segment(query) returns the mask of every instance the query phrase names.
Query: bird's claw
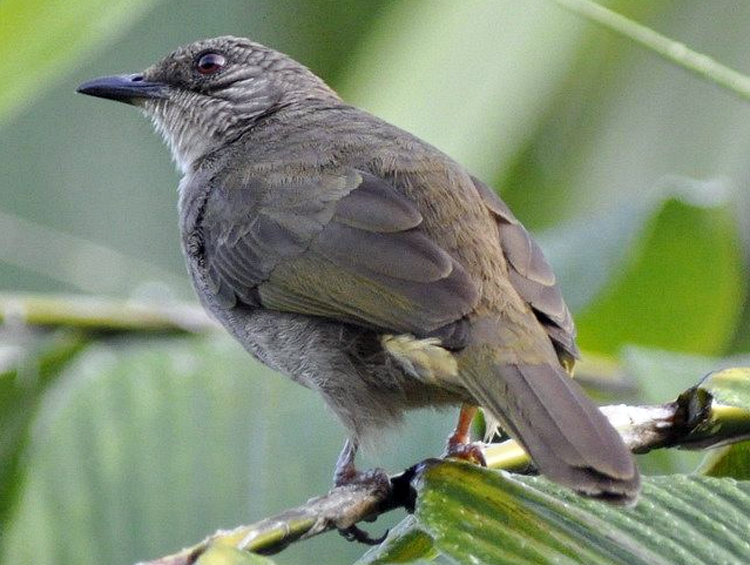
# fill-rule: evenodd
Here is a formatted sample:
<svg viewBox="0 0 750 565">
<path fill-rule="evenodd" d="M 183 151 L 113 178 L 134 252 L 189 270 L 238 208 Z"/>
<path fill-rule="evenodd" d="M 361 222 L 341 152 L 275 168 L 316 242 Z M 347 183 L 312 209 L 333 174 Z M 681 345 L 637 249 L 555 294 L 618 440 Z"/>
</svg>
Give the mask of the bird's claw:
<svg viewBox="0 0 750 565">
<path fill-rule="evenodd" d="M 377 538 L 372 538 L 370 534 L 355 525 L 353 525 L 346 528 L 341 528 L 337 531 L 348 541 L 354 541 L 373 546 L 381 544 L 385 540 L 389 533 L 387 529 L 384 534 Z"/>
<path fill-rule="evenodd" d="M 475 464 L 484 467 L 488 466 L 481 447 L 474 443 L 455 443 L 449 442 L 444 457 L 448 459 L 457 459 Z"/>
</svg>

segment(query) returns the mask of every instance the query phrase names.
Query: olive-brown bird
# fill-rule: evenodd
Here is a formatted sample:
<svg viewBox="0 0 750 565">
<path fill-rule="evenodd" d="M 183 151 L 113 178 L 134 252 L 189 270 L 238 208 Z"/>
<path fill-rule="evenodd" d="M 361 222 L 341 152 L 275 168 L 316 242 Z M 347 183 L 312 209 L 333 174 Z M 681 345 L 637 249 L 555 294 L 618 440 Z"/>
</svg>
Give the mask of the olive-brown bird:
<svg viewBox="0 0 750 565">
<path fill-rule="evenodd" d="M 306 387 L 318 391 L 351 434 L 337 466 L 337 483 L 355 479 L 354 458 L 359 441 L 399 421 L 405 409 L 427 406 L 464 405 L 459 424 L 449 443 L 449 451 L 461 452 L 474 406 L 480 406 L 525 448 L 542 474 L 583 494 L 621 502 L 632 502 L 639 493 L 639 471 L 617 432 L 567 373 L 577 355 L 574 325 L 550 267 L 534 240 L 497 195 L 454 160 L 422 140 L 346 103 L 318 77 L 286 55 L 245 39 L 221 36 L 184 46 L 140 74 L 105 77 L 80 85 L 79 92 L 138 105 L 163 135 L 183 173 L 179 203 L 183 251 L 193 284 L 202 303 L 252 355 Z"/>
</svg>

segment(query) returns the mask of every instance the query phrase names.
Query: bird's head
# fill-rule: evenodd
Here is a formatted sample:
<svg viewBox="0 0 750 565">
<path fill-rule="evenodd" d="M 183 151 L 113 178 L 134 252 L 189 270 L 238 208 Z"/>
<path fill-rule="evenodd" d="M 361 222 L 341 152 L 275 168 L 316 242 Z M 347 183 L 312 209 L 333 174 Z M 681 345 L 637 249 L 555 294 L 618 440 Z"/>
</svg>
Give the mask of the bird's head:
<svg viewBox="0 0 750 565">
<path fill-rule="evenodd" d="M 80 85 L 77 92 L 137 105 L 149 116 L 170 147 L 174 158 L 180 168 L 186 172 L 196 160 L 245 132 L 261 119 L 284 107 L 310 99 L 338 99 L 337 95 L 320 79 L 299 63 L 276 51 L 243 38 L 226 36 L 200 41 L 181 47 L 141 73 L 101 77 Z"/>
</svg>

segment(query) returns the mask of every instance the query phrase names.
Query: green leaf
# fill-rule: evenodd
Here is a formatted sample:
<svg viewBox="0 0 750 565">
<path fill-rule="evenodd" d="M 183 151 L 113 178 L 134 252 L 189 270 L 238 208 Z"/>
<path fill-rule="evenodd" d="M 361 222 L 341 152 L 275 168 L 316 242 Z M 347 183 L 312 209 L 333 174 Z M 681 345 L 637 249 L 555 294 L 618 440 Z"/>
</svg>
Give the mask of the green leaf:
<svg viewBox="0 0 750 565">
<path fill-rule="evenodd" d="M 709 451 L 697 471 L 702 474 L 713 477 L 729 477 L 741 480 L 750 481 L 750 442 L 746 441 L 740 443 L 714 449 Z"/>
<path fill-rule="evenodd" d="M 419 490 L 416 514 L 421 526 L 433 537 L 438 550 L 460 563 L 493 564 L 591 563 L 629 565 L 731 563 L 750 562 L 750 542 L 747 538 L 746 526 L 750 517 L 750 483 L 732 480 L 680 475 L 644 478 L 643 493 L 635 508 L 621 508 L 581 497 L 542 478 L 513 476 L 459 463 L 443 462 L 426 470 Z"/>
<path fill-rule="evenodd" d="M 727 369 L 715 371 L 707 375 L 698 386 L 702 390 L 711 395 L 713 399 L 717 409 L 732 411 L 737 410 L 742 411 L 745 415 L 750 413 L 750 368 L 738 367 L 733 367 Z"/>
<path fill-rule="evenodd" d="M 673 188 L 647 224 L 638 240 L 630 249 L 621 271 L 594 302 L 576 317 L 582 348 L 602 352 L 614 352 L 627 342 L 674 350 L 711 354 L 719 353 L 732 338 L 744 298 L 743 274 L 738 233 L 732 202 L 716 187 L 694 185 Z M 592 234 L 591 245 L 596 246 L 597 238 Z"/>
<path fill-rule="evenodd" d="M 686 390 L 692 388 L 702 375 L 736 366 L 750 365 L 750 356 L 742 356 L 721 358 L 684 354 L 633 346 L 629 346 L 622 351 L 621 358 L 624 370 L 639 382 L 641 402 L 656 404 L 672 401 Z M 659 473 L 690 472 L 696 468 L 703 456 L 701 453 L 681 450 L 659 450 L 638 458 L 643 471 L 654 474 Z"/>
<path fill-rule="evenodd" d="M 14 328 L 11 320 L 9 328 L 13 328 L 4 338 L 0 345 L 2 369 L 0 373 L 0 523 L 5 523 L 16 500 L 25 475 L 22 459 L 29 440 L 30 430 L 44 394 L 58 378 L 61 370 L 88 342 L 88 338 L 77 331 L 65 330 L 51 333 L 20 326 Z"/>
<path fill-rule="evenodd" d="M 696 427 L 687 439 L 694 442 L 696 446 L 719 445 L 730 437 L 732 441 L 744 437 L 750 437 L 750 369 L 734 367 L 710 373 L 697 385 L 683 394 L 681 400 L 691 406 L 686 418 L 690 421 L 695 420 L 703 423 Z"/>
<path fill-rule="evenodd" d="M 148 333 L 135 340 L 133 334 L 100 336 L 97 342 L 83 349 L 38 399 L 39 409 L 23 415 L 33 425 L 20 467 L 25 479 L 0 540 L 0 563 L 48 563 L 79 565 L 134 562 L 174 553 L 217 530 L 258 521 L 330 489 L 331 472 L 345 434 L 317 395 L 259 364 L 228 336 L 167 337 Z M 440 451 L 453 419 L 450 414 L 411 414 L 398 443 L 358 458 L 362 469 L 374 466 L 397 469 Z M 309 563 L 310 547 L 321 562 L 351 563 L 365 550 L 336 536 L 324 536 L 290 546 L 283 554 L 286 565 Z M 377 528 L 382 532 L 395 515 L 378 521 Z M 23 414 L 27 406 L 8 406 L 8 416 L 18 407 Z"/>
<path fill-rule="evenodd" d="M 408 516 L 397 526 L 390 531 L 386 540 L 381 544 L 371 549 L 357 561 L 355 565 L 381 565 L 403 563 L 413 563 L 418 560 L 430 560 L 437 555 L 433 541 L 429 535 L 419 528 L 416 519 L 412 516 Z"/>
<path fill-rule="evenodd" d="M 725 431 L 732 434 L 740 426 L 747 428 L 746 424 L 750 416 L 750 369 L 733 368 L 711 373 L 696 387 L 697 391 L 709 397 L 711 410 L 724 422 L 724 426 L 714 425 L 705 431 L 711 435 Z M 708 476 L 719 477 L 732 477 L 744 480 L 750 480 L 750 442 L 747 441 L 711 450 L 702 463 L 698 471 Z"/>
<path fill-rule="evenodd" d="M 0 4 L 0 76 L 5 77 L 0 84 L 0 123 L 9 116 L 13 109 L 28 103 L 45 85 L 68 69 L 93 47 L 109 40 L 153 4 L 155 0 L 112 0 L 105 2 L 97 0 L 3 0 Z"/>
<path fill-rule="evenodd" d="M 26 478 L 12 516 L 3 530 L 0 563 L 46 563 L 67 564 L 130 563 L 173 553 L 217 530 L 254 521 L 305 500 L 329 488 L 331 471 L 342 437 L 318 397 L 251 360 L 246 352 L 229 338 L 199 337 L 192 338 L 108 339 L 87 348 L 61 373 L 56 384 L 43 398 L 24 459 Z M 322 562 L 336 555 L 353 560 L 363 549 L 342 542 L 320 550 Z M 286 564 L 298 548 L 285 553 Z M 307 556 L 292 562 L 305 563 Z"/>
</svg>

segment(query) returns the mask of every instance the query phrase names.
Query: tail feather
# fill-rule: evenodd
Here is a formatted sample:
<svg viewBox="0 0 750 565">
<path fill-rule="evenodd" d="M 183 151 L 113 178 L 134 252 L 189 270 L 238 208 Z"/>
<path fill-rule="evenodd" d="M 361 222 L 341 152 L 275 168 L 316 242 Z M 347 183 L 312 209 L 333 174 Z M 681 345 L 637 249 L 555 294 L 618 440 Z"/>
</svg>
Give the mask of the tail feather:
<svg viewBox="0 0 750 565">
<path fill-rule="evenodd" d="M 469 370 L 461 370 L 461 379 L 465 387 L 476 399 L 527 451 L 541 473 L 553 480 L 586 495 L 628 504 L 637 498 L 640 486 L 640 477 L 632 456 L 624 444 L 619 434 L 573 379 L 557 363 L 526 364 L 498 363 L 489 355 L 486 363 L 471 362 Z"/>
</svg>

